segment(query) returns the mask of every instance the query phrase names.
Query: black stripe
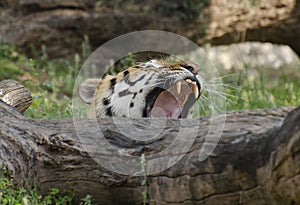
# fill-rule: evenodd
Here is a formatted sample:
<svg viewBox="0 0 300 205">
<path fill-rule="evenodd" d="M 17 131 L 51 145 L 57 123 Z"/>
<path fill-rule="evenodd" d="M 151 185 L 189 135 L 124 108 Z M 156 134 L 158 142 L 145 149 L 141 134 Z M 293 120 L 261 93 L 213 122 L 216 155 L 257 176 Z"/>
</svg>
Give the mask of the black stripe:
<svg viewBox="0 0 300 205">
<path fill-rule="evenodd" d="M 126 70 L 123 72 L 124 76 L 124 77 L 130 73 L 128 72 L 130 71 Z"/>
<path fill-rule="evenodd" d="M 106 105 L 110 104 L 110 101 L 106 96 L 103 100 L 103 104 Z"/>
<path fill-rule="evenodd" d="M 126 95 L 137 94 L 135 93 L 134 93 L 128 90 L 129 89 L 123 89 L 125 90 L 121 91 L 118 93 L 119 97 L 122 97 Z"/>
<path fill-rule="evenodd" d="M 154 75 L 155 74 L 152 74 L 145 83 L 145 85 L 148 85 L 152 79 Z"/>
<path fill-rule="evenodd" d="M 111 117 L 112 115 L 112 111 L 111 107 L 108 107 L 106 110 L 106 115 Z"/>
<path fill-rule="evenodd" d="M 135 99 L 135 98 L 137 94 L 138 93 L 134 93 L 132 98 Z"/>
<path fill-rule="evenodd" d="M 110 81 L 111 85 L 110 84 L 111 89 L 116 83 L 116 78 L 112 78 Z"/>
<path fill-rule="evenodd" d="M 125 80 L 126 83 L 131 86 L 135 85 L 136 83 L 144 79 L 146 75 L 142 75 L 140 78 L 135 81 L 131 82 L 127 79 L 128 80 Z"/>
</svg>

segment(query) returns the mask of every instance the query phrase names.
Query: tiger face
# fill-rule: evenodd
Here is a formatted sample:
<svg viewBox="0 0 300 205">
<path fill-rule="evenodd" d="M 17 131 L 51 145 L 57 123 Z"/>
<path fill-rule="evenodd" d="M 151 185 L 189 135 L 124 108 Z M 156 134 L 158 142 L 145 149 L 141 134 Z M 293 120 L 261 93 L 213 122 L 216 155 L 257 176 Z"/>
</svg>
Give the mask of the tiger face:
<svg viewBox="0 0 300 205">
<path fill-rule="evenodd" d="M 92 106 L 92 111 L 97 118 L 110 117 L 123 117 L 140 118 L 144 117 L 167 118 L 185 118 L 190 117 L 192 107 L 199 98 L 203 89 L 203 80 L 198 74 L 198 66 L 194 64 L 182 62 L 170 63 L 164 61 L 152 60 L 148 62 L 138 64 L 123 71 L 114 76 L 108 75 L 101 79 L 88 79 L 82 82 L 78 89 L 78 93 L 81 99 Z"/>
</svg>

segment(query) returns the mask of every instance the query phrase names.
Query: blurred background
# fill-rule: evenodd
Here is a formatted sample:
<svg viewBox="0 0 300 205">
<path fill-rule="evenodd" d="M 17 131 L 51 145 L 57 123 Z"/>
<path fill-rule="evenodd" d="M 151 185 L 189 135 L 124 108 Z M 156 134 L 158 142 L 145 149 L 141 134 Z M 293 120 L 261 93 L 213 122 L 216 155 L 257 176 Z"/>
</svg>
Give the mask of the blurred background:
<svg viewBox="0 0 300 205">
<path fill-rule="evenodd" d="M 98 47 L 117 36 L 134 31 L 149 29 L 169 31 L 183 36 L 195 42 L 205 50 L 210 59 L 217 67 L 222 79 L 225 90 L 221 95 L 227 98 L 227 110 L 252 109 L 285 106 L 295 106 L 300 104 L 300 65 L 299 61 L 300 47 L 300 0 L 191 0 L 187 1 L 175 0 L 153 0 L 149 1 L 135 0 L 0 0 L 0 80 L 7 79 L 14 79 L 19 81 L 29 89 L 33 96 L 33 105 L 25 112 L 26 116 L 36 118 L 57 118 L 72 117 L 71 101 L 75 79 L 85 59 Z M 133 54 L 117 63 L 119 68 L 124 68 L 148 57 L 154 58 L 156 54 L 137 55 Z M 209 114 L 199 110 L 196 116 Z"/>
</svg>

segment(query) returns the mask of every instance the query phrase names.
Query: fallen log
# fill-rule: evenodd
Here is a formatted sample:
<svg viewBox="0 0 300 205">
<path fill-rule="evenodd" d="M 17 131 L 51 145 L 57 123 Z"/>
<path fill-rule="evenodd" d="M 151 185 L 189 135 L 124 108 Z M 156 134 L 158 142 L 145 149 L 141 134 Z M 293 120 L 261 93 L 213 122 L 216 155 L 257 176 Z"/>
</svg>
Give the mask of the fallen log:
<svg viewBox="0 0 300 205">
<path fill-rule="evenodd" d="M 32 101 L 32 97 L 29 91 L 22 85 L 17 81 L 13 80 L 4 80 L 0 82 L 0 100 L 1 100 L 13 107 L 14 107 L 21 112 L 23 112 L 31 105 Z"/>
<path fill-rule="evenodd" d="M 105 138 L 118 150 L 120 155 L 130 155 L 141 156 L 143 152 L 146 157 L 152 153 L 159 152 L 178 135 L 178 127 L 187 128 L 183 133 L 187 140 L 191 134 L 197 129 L 196 136 L 190 148 L 179 162 L 167 169 L 145 176 L 151 168 L 151 159 L 145 162 L 145 167 L 144 173 L 133 175 L 123 175 L 107 168 L 106 163 L 118 166 L 114 161 L 114 155 L 104 156 L 108 160 L 102 164 L 86 149 L 85 140 L 100 133 L 92 119 L 75 119 L 80 126 L 80 132 L 75 128 L 73 119 L 49 120 L 28 119 L 15 109 L 0 100 L 0 162 L 16 180 L 27 185 L 36 182 L 40 193 L 44 194 L 48 192 L 50 188 L 73 189 L 75 193 L 75 204 L 81 198 L 88 194 L 92 195 L 96 203 L 105 205 L 118 204 L 126 205 L 143 204 L 142 191 L 146 190 L 148 204 L 272 204 L 300 204 L 300 185 L 300 108 L 278 108 L 265 110 L 245 111 L 237 111 L 227 113 L 226 123 L 221 138 L 212 154 L 202 161 L 199 158 L 199 152 L 202 148 L 209 125 L 213 116 L 196 119 L 184 124 L 179 120 L 167 120 L 165 124 L 161 124 L 159 119 L 151 121 L 153 126 L 149 129 L 149 119 L 135 119 L 130 122 L 144 130 L 148 130 L 148 135 L 162 128 L 162 132 L 157 139 L 142 141 L 124 138 L 124 134 L 116 128 L 128 125 L 128 119 L 102 119 L 98 121 Z M 165 156 L 163 163 L 168 163 L 173 156 Z M 105 146 L 104 142 L 100 141 L 98 147 Z M 220 114 L 213 117 L 217 118 L 225 114 Z M 135 132 L 127 130 L 128 134 Z"/>
</svg>

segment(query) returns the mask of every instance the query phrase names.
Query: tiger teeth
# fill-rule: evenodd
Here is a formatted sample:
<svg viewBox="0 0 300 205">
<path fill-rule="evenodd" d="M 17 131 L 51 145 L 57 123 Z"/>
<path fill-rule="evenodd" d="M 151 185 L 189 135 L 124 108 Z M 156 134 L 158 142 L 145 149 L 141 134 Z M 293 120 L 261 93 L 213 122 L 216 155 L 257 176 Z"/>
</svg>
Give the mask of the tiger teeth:
<svg viewBox="0 0 300 205">
<path fill-rule="evenodd" d="M 185 82 L 188 83 L 188 84 L 191 88 L 194 94 L 196 101 L 198 99 L 200 95 L 199 94 L 199 90 L 196 82 L 191 80 L 192 79 L 186 79 Z"/>
<path fill-rule="evenodd" d="M 189 79 L 184 80 L 188 83 L 192 83 L 192 81 L 193 80 Z"/>
<path fill-rule="evenodd" d="M 176 84 L 176 89 L 178 94 L 182 93 L 181 92 L 181 81 L 178 81 Z"/>
<path fill-rule="evenodd" d="M 197 83 L 196 82 L 192 82 L 193 86 L 192 85 L 192 90 L 194 93 L 196 101 L 199 97 L 199 91 L 197 85 Z"/>
</svg>

